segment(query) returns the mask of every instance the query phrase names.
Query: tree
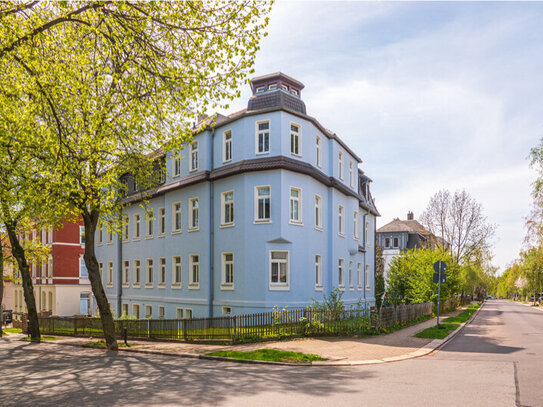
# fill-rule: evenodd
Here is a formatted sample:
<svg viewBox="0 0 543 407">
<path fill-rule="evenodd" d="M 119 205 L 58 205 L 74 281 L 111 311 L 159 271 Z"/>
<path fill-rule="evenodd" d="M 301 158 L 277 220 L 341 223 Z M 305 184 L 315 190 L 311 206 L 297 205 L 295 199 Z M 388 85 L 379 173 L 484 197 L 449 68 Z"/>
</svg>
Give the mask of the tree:
<svg viewBox="0 0 543 407">
<path fill-rule="evenodd" d="M 49 199 L 62 203 L 69 212 L 82 217 L 85 227 L 85 261 L 102 322 L 105 340 L 109 349 L 117 349 L 113 319 L 103 287 L 94 248 L 94 238 L 98 223 L 102 218 L 118 231 L 124 204 L 121 197 L 127 186 L 120 182 L 121 175 L 129 174 L 151 190 L 157 182 L 157 160 L 163 152 L 179 151 L 194 132 L 191 121 L 210 107 L 228 107 L 227 102 L 240 95 L 238 89 L 251 71 L 260 38 L 268 21 L 269 5 L 264 2 L 223 3 L 217 5 L 197 2 L 82 2 L 40 3 L 21 11 L 26 3 L 17 3 L 16 10 L 6 7 L 0 22 L 0 56 L 3 66 L 12 68 L 1 73 L 0 83 L 17 83 L 21 86 L 12 92 L 22 111 L 30 111 L 36 131 L 18 140 L 32 156 L 44 163 Z"/>
<path fill-rule="evenodd" d="M 477 202 L 464 190 L 458 191 L 453 194 L 446 190 L 441 190 L 432 197 L 426 209 L 421 216 L 420 221 L 431 233 L 441 239 L 440 245 L 449 246 L 455 261 L 461 264 L 476 251 L 488 250 L 495 232 L 495 225 L 489 224 L 483 213 L 483 207 Z"/>
<path fill-rule="evenodd" d="M 521 258 L 523 274 L 527 281 L 530 292 L 533 296 L 533 302 L 537 301 L 543 289 L 543 246 L 536 247 L 533 247 L 521 253 Z"/>
<path fill-rule="evenodd" d="M 375 293 L 376 303 L 377 309 L 381 307 L 383 295 L 385 292 L 384 266 L 383 248 L 377 245 L 375 247 L 375 255 L 376 259 L 375 266 Z"/>
</svg>

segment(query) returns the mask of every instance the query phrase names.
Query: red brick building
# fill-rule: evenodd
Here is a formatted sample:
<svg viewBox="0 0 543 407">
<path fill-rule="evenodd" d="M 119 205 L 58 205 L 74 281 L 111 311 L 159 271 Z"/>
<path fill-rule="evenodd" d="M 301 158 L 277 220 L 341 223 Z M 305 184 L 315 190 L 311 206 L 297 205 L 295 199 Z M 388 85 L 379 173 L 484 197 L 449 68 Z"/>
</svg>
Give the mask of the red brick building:
<svg viewBox="0 0 543 407">
<path fill-rule="evenodd" d="M 30 230 L 19 236 L 20 241 L 38 239 L 50 248 L 48 259 L 35 260 L 29 259 L 30 270 L 34 287 L 37 308 L 39 312 L 50 312 L 54 315 L 66 316 L 77 314 L 88 314 L 92 308 L 91 304 L 92 294 L 87 270 L 83 260 L 84 248 L 84 228 L 81 220 L 76 222 L 65 221 L 59 229 L 46 228 Z M 25 312 L 26 308 L 20 281 L 14 287 L 14 312 Z"/>
</svg>

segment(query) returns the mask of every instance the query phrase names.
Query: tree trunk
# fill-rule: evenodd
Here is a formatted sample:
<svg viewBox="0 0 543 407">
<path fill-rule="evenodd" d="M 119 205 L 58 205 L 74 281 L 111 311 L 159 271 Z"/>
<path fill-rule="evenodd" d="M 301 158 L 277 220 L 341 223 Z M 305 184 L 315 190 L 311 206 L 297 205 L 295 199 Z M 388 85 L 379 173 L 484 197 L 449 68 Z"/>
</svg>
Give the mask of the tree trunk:
<svg viewBox="0 0 543 407">
<path fill-rule="evenodd" d="M 40 337 L 39 323 L 31 276 L 24 250 L 18 240 L 16 232 L 16 223 L 12 221 L 10 222 L 5 222 L 6 230 L 10 240 L 12 253 L 16 260 L 21 274 L 22 280 L 23 291 L 29 319 L 28 330 L 31 340 L 36 341 L 40 341 L 41 335 Z"/>
<path fill-rule="evenodd" d="M 4 273 L 3 252 L 3 247 L 2 242 L 0 236 L 0 339 L 3 335 L 3 326 L 4 320 L 3 311 L 3 307 L 2 303 L 3 303 L 4 281 Z"/>
<path fill-rule="evenodd" d="M 98 264 L 95 253 L 95 248 L 94 241 L 99 215 L 98 211 L 94 210 L 89 213 L 83 214 L 85 230 L 85 250 L 84 259 L 88 272 L 92 290 L 98 306 L 107 348 L 110 350 L 118 350 L 118 346 L 116 338 L 114 322 L 109 303 L 104 290 Z"/>
</svg>

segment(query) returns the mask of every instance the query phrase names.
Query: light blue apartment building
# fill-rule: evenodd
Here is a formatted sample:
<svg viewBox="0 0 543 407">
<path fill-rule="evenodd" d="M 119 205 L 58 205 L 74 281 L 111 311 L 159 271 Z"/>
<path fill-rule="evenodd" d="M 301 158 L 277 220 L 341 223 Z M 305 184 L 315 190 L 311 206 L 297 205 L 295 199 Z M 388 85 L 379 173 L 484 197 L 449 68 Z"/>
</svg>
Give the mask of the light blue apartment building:
<svg viewBox="0 0 543 407">
<path fill-rule="evenodd" d="M 194 318 L 270 311 L 274 306 L 294 308 L 304 307 L 336 287 L 343 291 L 343 300 L 347 306 L 360 303 L 374 305 L 375 237 L 375 218 L 379 215 L 370 193 L 370 179 L 358 168 L 362 160 L 334 134 L 309 115 L 301 98 L 302 83 L 280 72 L 255 78 L 250 82 L 253 93 L 245 110 L 227 116 L 217 115 L 214 124 L 194 136 L 180 154 L 168 153 L 164 155 L 166 174 L 164 182 L 151 192 L 147 203 L 135 202 L 124 209 L 125 223 L 120 237 L 98 230 L 96 251 L 108 297 L 114 313 L 145 318 Z M 137 188 L 128 176 L 129 200 Z"/>
</svg>

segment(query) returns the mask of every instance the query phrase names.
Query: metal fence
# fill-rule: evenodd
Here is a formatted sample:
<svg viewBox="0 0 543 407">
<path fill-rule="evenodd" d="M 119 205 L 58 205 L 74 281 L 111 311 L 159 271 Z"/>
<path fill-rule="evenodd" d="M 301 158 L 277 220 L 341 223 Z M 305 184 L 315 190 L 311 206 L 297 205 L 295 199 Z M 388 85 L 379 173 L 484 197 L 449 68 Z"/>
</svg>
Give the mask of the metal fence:
<svg viewBox="0 0 543 407">
<path fill-rule="evenodd" d="M 244 315 L 210 318 L 178 319 L 163 319 L 115 320 L 115 331 L 120 339 L 125 335 L 132 339 L 152 339 L 193 341 L 210 340 L 236 341 L 241 340 L 258 340 L 288 336 L 359 335 L 376 333 L 406 324 L 432 314 L 433 303 L 421 303 L 383 307 L 379 309 L 374 308 L 334 311 L 323 311 L 309 308 L 277 311 Z M 102 325 L 100 318 L 44 317 L 39 319 L 42 334 L 94 337 L 103 337 Z"/>
</svg>

